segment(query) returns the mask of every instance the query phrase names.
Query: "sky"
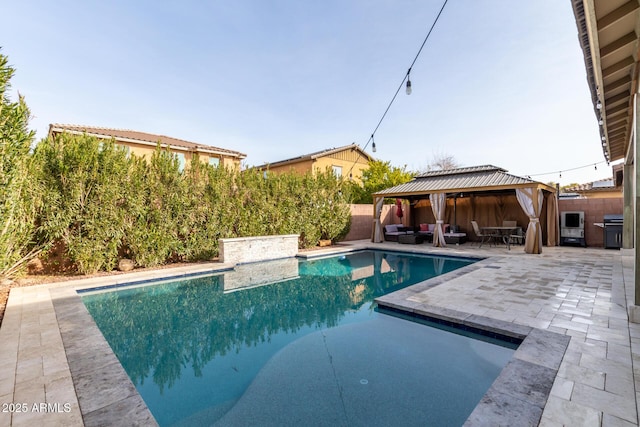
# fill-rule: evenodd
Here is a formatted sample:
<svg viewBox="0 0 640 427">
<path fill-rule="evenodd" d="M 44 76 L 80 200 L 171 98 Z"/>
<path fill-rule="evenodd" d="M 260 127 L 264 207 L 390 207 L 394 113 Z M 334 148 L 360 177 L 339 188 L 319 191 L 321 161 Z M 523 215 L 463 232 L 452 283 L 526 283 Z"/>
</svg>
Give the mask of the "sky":
<svg viewBox="0 0 640 427">
<path fill-rule="evenodd" d="M 411 65 L 443 4 L 443 0 L 292 0 L 174 1 L 20 0 L 1 4 L 0 48 L 16 71 L 12 82 L 12 96 L 23 95 L 32 113 L 31 128 L 37 131 L 37 139 L 46 137 L 50 122 L 135 130 L 168 136 L 246 153 L 245 166 L 260 165 L 352 143 L 365 147 Z M 412 171 L 424 171 L 437 157 L 452 156 L 460 166 L 493 165 L 542 182 L 583 183 L 612 177 L 611 167 L 605 163 L 570 0 L 449 0 L 411 70 L 412 95 L 401 90 L 374 135 L 377 151 L 365 150 L 375 158 Z"/>
</svg>

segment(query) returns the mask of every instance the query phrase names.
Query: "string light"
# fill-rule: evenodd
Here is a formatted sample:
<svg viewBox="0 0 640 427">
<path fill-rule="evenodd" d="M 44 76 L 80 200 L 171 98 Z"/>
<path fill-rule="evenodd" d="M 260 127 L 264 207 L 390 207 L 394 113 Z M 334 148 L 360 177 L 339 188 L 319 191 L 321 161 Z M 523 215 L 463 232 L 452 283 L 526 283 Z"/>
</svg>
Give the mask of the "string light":
<svg viewBox="0 0 640 427">
<path fill-rule="evenodd" d="M 366 144 L 363 146 L 363 152 L 368 147 L 369 143 L 372 143 L 372 151 L 376 153 L 374 138 L 374 136 L 380 126 L 384 120 L 395 99 L 404 85 L 407 95 L 411 94 L 412 90 L 409 75 L 413 67 L 421 53 L 428 39 L 440 17 L 448 1 L 449 0 L 445 0 L 426 36 L 407 72 L 379 121 Z M 350 168 L 349 172 L 351 172 L 362 155 L 359 152 L 357 157 Z"/>
<path fill-rule="evenodd" d="M 584 169 L 592 166 L 593 164 L 594 170 L 598 170 L 597 168 L 597 164 L 601 164 L 605 163 L 609 166 L 609 161 L 602 161 L 600 162 L 592 163 L 582 166 L 566 169 L 560 171 L 556 171 L 544 173 L 525 175 L 526 177 L 531 178 L 531 177 L 549 175 L 558 173 L 560 178 L 562 178 L 562 173 L 565 172 L 576 171 L 574 170 Z"/>
</svg>

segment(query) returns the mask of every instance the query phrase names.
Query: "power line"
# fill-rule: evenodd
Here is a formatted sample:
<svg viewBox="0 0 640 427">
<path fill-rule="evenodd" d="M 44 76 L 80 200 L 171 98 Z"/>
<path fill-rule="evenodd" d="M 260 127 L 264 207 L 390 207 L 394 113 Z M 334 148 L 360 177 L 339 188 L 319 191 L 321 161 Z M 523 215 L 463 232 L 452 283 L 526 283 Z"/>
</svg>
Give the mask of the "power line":
<svg viewBox="0 0 640 427">
<path fill-rule="evenodd" d="M 409 78 L 410 73 L 413 67 L 421 53 L 428 39 L 440 17 L 448 1 L 449 0 L 445 0 L 442 6 L 429 30 L 418 51 L 407 72 L 404 76 L 401 82 L 392 98 L 370 136 L 367 142 L 362 149 L 364 151 L 370 143 L 374 140 L 374 136 L 380 126 L 384 120 L 389 110 L 393 104 L 398 94 Z M 355 165 L 361 156 L 358 152 L 358 156 L 349 170 L 348 175 L 350 175 Z"/>
</svg>

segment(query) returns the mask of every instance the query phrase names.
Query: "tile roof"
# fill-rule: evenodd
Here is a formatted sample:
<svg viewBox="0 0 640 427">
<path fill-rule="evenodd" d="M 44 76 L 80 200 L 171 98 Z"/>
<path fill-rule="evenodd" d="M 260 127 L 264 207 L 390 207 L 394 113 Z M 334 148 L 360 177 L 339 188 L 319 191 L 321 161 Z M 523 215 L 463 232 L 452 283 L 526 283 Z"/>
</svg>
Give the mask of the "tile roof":
<svg viewBox="0 0 640 427">
<path fill-rule="evenodd" d="M 490 165 L 477 166 L 426 172 L 416 176 L 412 181 L 379 191 L 375 195 L 396 195 L 423 194 L 465 191 L 486 191 L 527 187 L 534 185 L 542 186 L 549 191 L 555 191 L 554 189 L 536 181 L 530 179 L 508 174 L 505 169 Z"/>
<path fill-rule="evenodd" d="M 245 158 L 246 154 L 231 150 L 202 144 L 197 144 L 192 142 L 166 136 L 130 130 L 76 125 L 64 124 L 50 124 L 49 133 L 56 132 L 84 133 L 101 138 L 112 138 L 123 141 L 139 142 L 156 144 L 159 142 L 163 145 L 186 148 L 193 151 L 206 151 L 226 155 L 232 157 Z"/>
<path fill-rule="evenodd" d="M 368 161 L 372 159 L 359 145 L 353 143 L 348 145 L 344 146 L 327 149 L 279 161 L 275 162 L 268 163 L 261 165 L 255 167 L 259 169 L 268 167 L 269 166 L 279 166 L 291 163 L 294 163 L 307 160 L 311 160 L 315 159 L 336 153 L 342 151 L 353 149 L 360 151 L 361 155 Z"/>
<path fill-rule="evenodd" d="M 596 181 L 583 184 L 578 184 L 574 186 L 565 188 L 565 192 L 582 192 L 589 191 L 587 192 L 598 191 L 608 191 L 615 190 L 616 188 L 613 178 L 609 178 L 602 180 Z"/>
</svg>

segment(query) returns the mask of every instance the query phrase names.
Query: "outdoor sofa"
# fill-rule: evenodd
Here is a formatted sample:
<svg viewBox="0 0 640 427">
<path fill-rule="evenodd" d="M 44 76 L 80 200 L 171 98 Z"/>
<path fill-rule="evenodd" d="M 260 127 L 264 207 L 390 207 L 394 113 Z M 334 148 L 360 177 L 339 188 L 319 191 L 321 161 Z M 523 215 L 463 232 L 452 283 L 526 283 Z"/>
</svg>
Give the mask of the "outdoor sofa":
<svg viewBox="0 0 640 427">
<path fill-rule="evenodd" d="M 417 228 L 404 226 L 400 224 L 392 224 L 384 226 L 384 237 L 385 241 L 389 241 L 398 242 L 398 236 L 402 235 L 413 234 L 414 233 L 423 238 L 422 240 L 432 242 L 433 238 L 433 232 L 435 228 L 435 224 L 422 224 Z M 451 233 L 449 224 L 443 224 L 445 242 L 448 244 L 456 244 L 465 243 L 467 239 L 467 233 L 462 232 Z"/>
<path fill-rule="evenodd" d="M 400 235 L 413 234 L 414 232 L 412 227 L 406 227 L 400 224 L 390 224 L 384 226 L 384 240 L 389 241 L 398 242 L 398 236 Z"/>
</svg>

